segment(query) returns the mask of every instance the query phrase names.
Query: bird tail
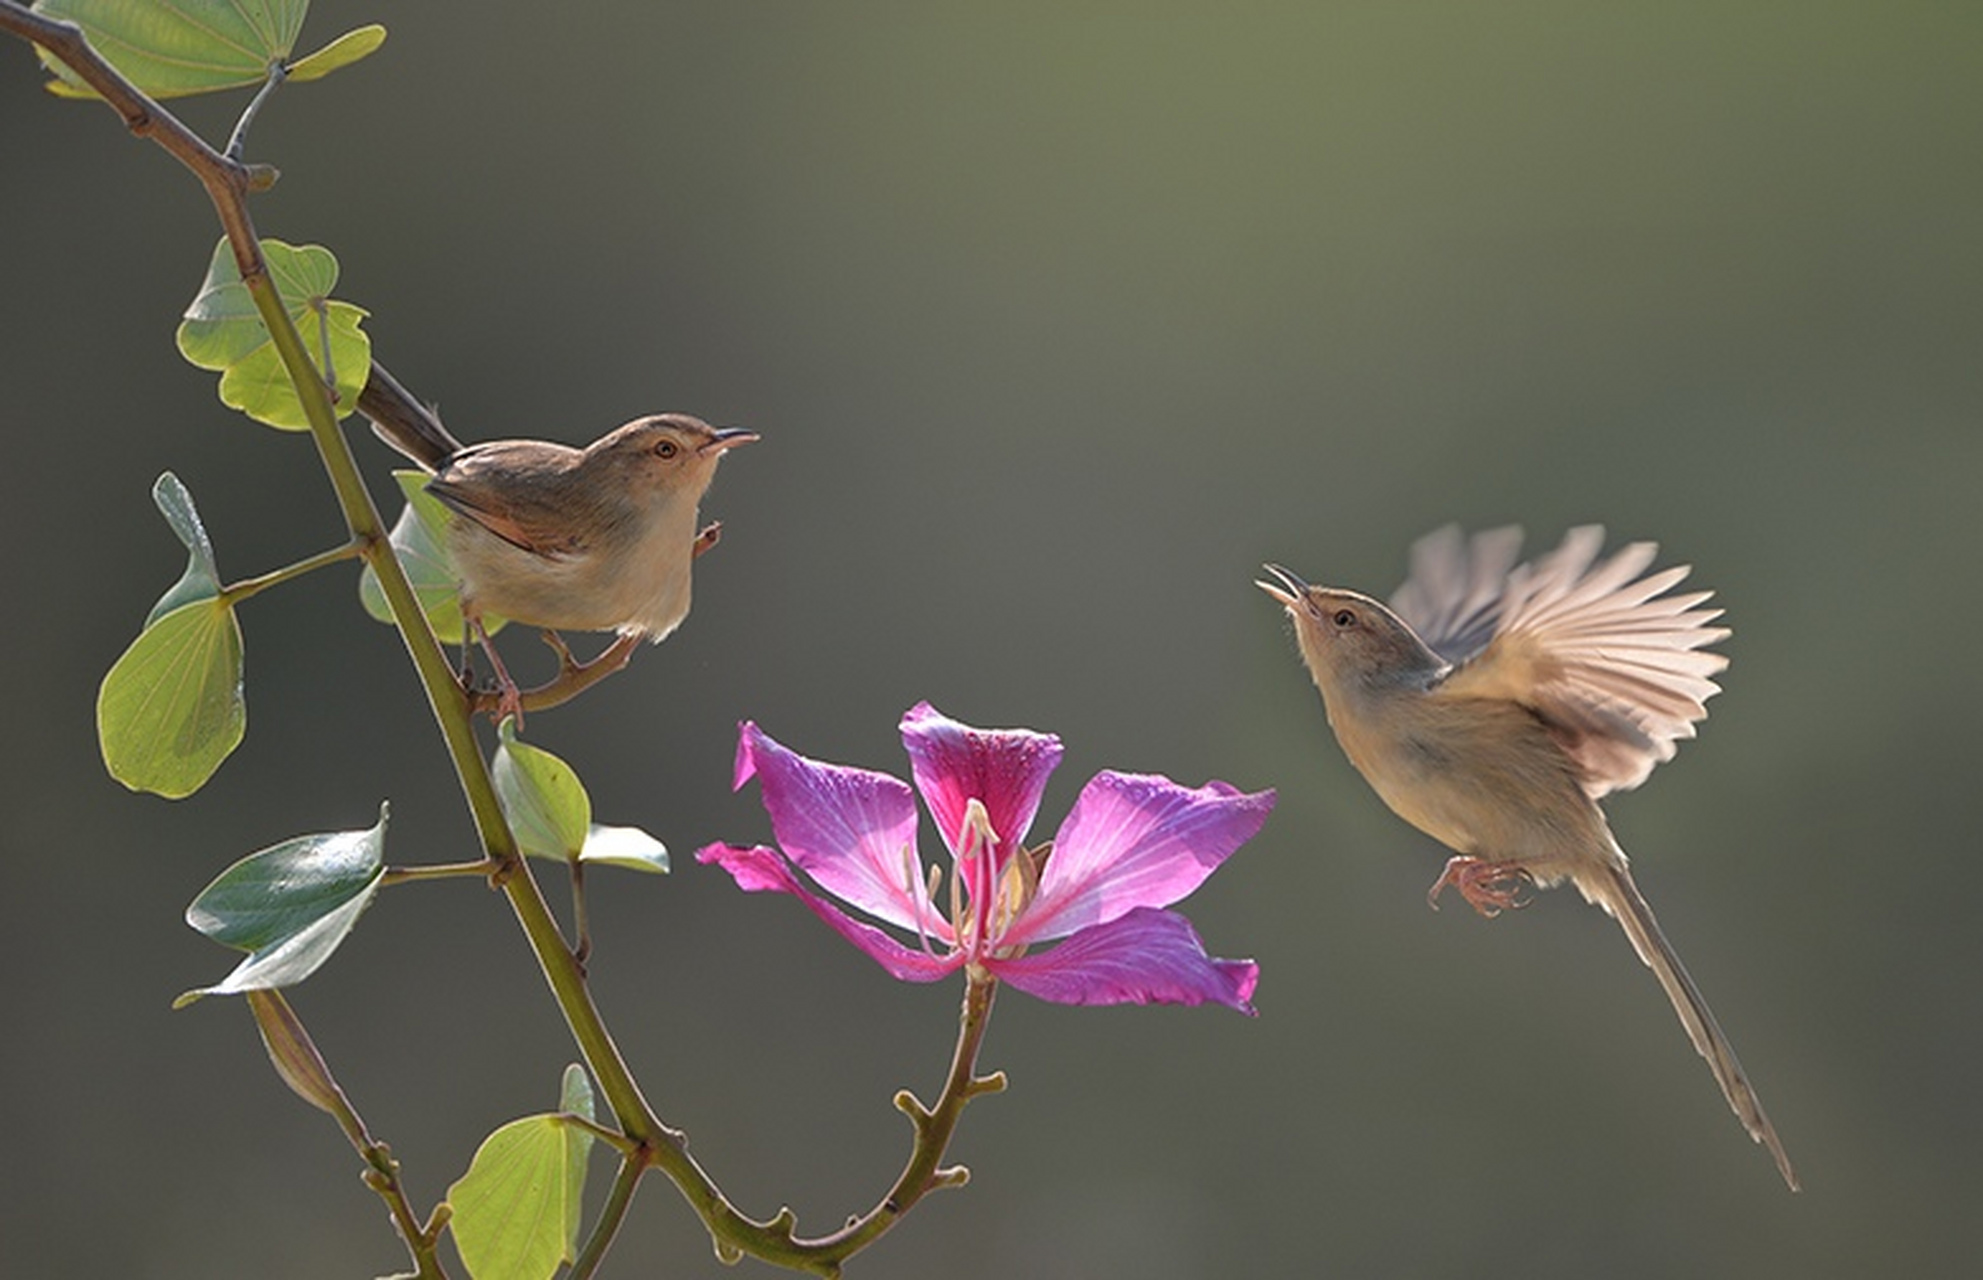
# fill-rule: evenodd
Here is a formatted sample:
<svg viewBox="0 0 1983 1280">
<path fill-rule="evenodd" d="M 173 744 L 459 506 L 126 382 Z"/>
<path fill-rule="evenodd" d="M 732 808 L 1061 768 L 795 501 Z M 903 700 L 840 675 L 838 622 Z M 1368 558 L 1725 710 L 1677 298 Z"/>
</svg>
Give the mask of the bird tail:
<svg viewBox="0 0 1983 1280">
<path fill-rule="evenodd" d="M 430 409 L 423 405 L 380 365 L 374 362 L 367 382 L 360 395 L 358 407 L 372 423 L 374 433 L 396 450 L 430 472 L 437 472 L 464 446 L 443 427 Z"/>
<path fill-rule="evenodd" d="M 1769 1149 L 1784 1180 L 1794 1192 L 1801 1186 L 1778 1137 L 1727 1038 L 1716 1021 L 1705 1000 L 1661 930 L 1650 907 L 1633 880 L 1621 854 L 1616 863 L 1580 870 L 1574 879 L 1586 898 L 1611 914 L 1623 928 L 1641 960 L 1653 971 L 1700 1055 L 1706 1060 L 1732 1109 L 1754 1140 Z"/>
</svg>

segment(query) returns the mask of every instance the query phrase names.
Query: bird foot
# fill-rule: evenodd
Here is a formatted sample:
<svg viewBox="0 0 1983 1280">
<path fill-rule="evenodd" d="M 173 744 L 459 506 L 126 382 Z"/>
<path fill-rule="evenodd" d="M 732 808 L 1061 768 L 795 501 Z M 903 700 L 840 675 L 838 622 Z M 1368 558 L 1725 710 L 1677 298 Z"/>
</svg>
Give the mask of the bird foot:
<svg viewBox="0 0 1983 1280">
<path fill-rule="evenodd" d="M 1449 885 L 1457 889 L 1468 903 L 1482 916 L 1492 918 L 1507 909 L 1519 909 L 1527 905 L 1528 899 L 1519 896 L 1522 890 L 1534 885 L 1533 876 L 1522 866 L 1461 856 L 1450 859 L 1441 875 L 1427 893 L 1428 905 L 1437 911 L 1439 895 Z"/>
<path fill-rule="evenodd" d="M 692 544 L 691 558 L 698 558 L 716 545 L 720 539 L 722 530 L 721 521 L 711 523 L 698 532 Z"/>
</svg>

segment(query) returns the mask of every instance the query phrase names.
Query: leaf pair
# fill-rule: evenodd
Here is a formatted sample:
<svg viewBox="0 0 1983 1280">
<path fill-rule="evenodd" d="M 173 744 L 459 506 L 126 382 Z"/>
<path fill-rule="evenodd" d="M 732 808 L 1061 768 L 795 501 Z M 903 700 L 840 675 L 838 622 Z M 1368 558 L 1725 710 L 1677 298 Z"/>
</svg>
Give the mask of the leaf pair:
<svg viewBox="0 0 1983 1280">
<path fill-rule="evenodd" d="M 367 56 L 385 41 L 385 28 L 372 24 L 348 32 L 312 54 L 290 60 L 308 8 L 308 0 L 36 0 L 32 8 L 47 17 L 71 20 L 83 29 L 92 46 L 147 95 L 160 99 L 250 86 L 266 80 L 272 66 L 283 66 L 288 80 L 316 80 Z M 71 70 L 43 52 L 41 61 L 57 77 L 46 86 L 58 96 L 77 98 L 97 96 Z"/>
<path fill-rule="evenodd" d="M 177 331 L 177 345 L 184 358 L 197 367 L 220 372 L 219 394 L 222 402 L 265 424 L 288 430 L 307 430 L 309 423 L 300 398 L 225 238 L 215 248 L 205 279 Z M 295 246 L 268 238 L 259 242 L 271 279 L 318 372 L 330 391 L 339 417 L 352 411 L 371 371 L 370 337 L 360 328 L 367 311 L 329 296 L 339 277 L 339 265 L 330 250 L 318 245 Z"/>
</svg>

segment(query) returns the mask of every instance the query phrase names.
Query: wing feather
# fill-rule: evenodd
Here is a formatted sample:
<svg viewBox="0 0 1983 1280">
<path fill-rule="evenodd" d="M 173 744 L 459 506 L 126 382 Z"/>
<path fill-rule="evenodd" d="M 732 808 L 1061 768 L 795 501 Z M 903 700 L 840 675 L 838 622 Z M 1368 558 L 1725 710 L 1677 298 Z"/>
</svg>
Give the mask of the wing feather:
<svg viewBox="0 0 1983 1280">
<path fill-rule="evenodd" d="M 1516 529 L 1491 530 L 1464 542 L 1456 526 L 1440 530 L 1413 547 L 1413 574 L 1392 602 L 1435 650 L 1459 665 L 1438 688 L 1444 696 L 1505 698 L 1526 705 L 1541 718 L 1574 761 L 1592 798 L 1641 784 L 1657 764 L 1674 757 L 1679 740 L 1693 737 L 1728 659 L 1706 649 L 1730 636 L 1706 590 L 1667 594 L 1690 574 L 1689 565 L 1650 572 L 1658 545 L 1636 541 L 1601 559 L 1603 528 L 1586 526 L 1571 529 L 1557 548 L 1533 562 L 1513 567 L 1520 536 Z"/>
</svg>

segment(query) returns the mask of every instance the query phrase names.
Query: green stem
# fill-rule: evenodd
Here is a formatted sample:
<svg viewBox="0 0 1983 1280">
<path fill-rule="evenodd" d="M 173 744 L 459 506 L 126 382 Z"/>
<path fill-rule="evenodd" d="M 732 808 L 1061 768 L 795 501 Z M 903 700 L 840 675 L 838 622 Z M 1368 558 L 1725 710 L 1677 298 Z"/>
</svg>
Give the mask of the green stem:
<svg viewBox="0 0 1983 1280">
<path fill-rule="evenodd" d="M 501 869 L 502 864 L 486 858 L 476 861 L 388 868 L 383 874 L 381 882 L 382 886 L 436 879 L 491 876 Z"/>
<path fill-rule="evenodd" d="M 220 595 L 221 604 L 232 606 L 267 589 L 332 564 L 363 557 L 364 545 L 354 540 L 290 565 L 231 585 L 223 589 Z"/>
<path fill-rule="evenodd" d="M 568 1280 L 590 1280 L 603 1260 L 627 1214 L 640 1179 L 646 1168 L 645 1163 L 636 1155 L 628 1155 L 622 1162 L 606 1202 L 583 1247 L 572 1265 Z"/>
</svg>

